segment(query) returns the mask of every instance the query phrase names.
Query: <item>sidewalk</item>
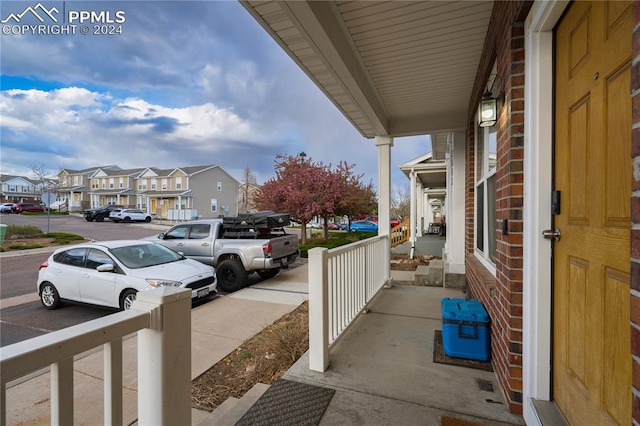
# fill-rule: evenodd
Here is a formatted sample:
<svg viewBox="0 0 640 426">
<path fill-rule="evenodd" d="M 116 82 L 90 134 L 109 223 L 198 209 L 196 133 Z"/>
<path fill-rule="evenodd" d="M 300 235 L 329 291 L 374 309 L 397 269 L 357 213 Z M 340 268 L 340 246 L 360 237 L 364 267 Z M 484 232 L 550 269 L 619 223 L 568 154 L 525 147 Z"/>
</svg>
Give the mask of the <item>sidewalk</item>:
<svg viewBox="0 0 640 426">
<path fill-rule="evenodd" d="M 294 310 L 308 298 L 308 287 L 307 264 L 299 261 L 291 268 L 268 280 L 193 308 L 191 313 L 192 331 L 192 380 L 202 374 L 247 340 L 284 315 Z M 36 373 L 9 384 L 6 393 L 7 425 L 27 424 L 31 425 L 50 424 L 50 375 L 48 370 Z M 101 424 L 103 408 L 103 355 L 101 347 L 76 357 L 74 364 L 74 408 L 76 424 Z M 130 424 L 137 418 L 137 339 L 135 334 L 125 339 L 123 343 L 124 424 Z M 192 424 L 196 424 L 210 413 L 192 409 Z"/>
</svg>

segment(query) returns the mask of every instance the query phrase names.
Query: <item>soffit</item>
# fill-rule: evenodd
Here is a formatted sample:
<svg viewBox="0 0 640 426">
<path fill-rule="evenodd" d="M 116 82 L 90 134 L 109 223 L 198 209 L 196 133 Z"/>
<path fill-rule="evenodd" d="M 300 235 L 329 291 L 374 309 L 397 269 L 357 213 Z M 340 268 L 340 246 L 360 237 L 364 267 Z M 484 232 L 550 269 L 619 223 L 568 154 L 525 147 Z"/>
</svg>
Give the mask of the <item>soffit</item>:
<svg viewBox="0 0 640 426">
<path fill-rule="evenodd" d="M 470 99 L 493 6 L 493 1 L 315 1 L 251 1 L 240 1 L 244 6 L 365 137 L 370 138 L 378 135 L 401 136 L 430 134 L 435 135 L 466 128 Z M 434 145 L 434 158 L 443 158 L 443 154 L 437 153 Z"/>
</svg>

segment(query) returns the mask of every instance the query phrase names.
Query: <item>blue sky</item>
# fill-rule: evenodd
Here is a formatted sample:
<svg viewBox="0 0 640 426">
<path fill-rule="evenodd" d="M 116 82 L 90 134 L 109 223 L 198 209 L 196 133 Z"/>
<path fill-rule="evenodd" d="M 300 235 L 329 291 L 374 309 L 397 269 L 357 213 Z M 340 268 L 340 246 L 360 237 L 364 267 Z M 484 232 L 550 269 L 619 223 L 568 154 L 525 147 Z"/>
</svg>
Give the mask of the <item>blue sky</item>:
<svg viewBox="0 0 640 426">
<path fill-rule="evenodd" d="M 247 165 L 261 183 L 273 176 L 274 160 L 277 154 L 294 155 L 302 151 L 314 160 L 334 165 L 343 160 L 356 165 L 356 172 L 377 184 L 377 151 L 374 141 L 363 138 L 325 96 L 258 24 L 239 3 L 232 1 L 51 1 L 31 1 L 9 2 L 3 0 L 0 4 L 0 21 L 40 4 L 49 12 L 55 8 L 66 21 L 72 11 L 104 12 L 110 22 L 117 21 L 117 12 L 124 12 L 125 21 L 111 28 L 122 29 L 119 35 L 80 34 L 81 23 L 74 21 L 76 34 L 37 34 L 19 29 L 23 24 L 39 24 L 29 12 L 20 17 L 19 26 L 11 19 L 0 25 L 0 172 L 8 174 L 31 175 L 32 166 L 42 167 L 55 173 L 61 168 L 79 169 L 114 163 L 124 168 L 145 167 L 170 167 L 218 164 L 240 181 Z M 406 186 L 409 182 L 396 167 L 431 150 L 427 137 L 396 138 L 392 152 L 392 184 Z M 44 21 L 49 31 L 54 21 Z M 56 24 L 64 25 L 61 17 Z"/>
</svg>

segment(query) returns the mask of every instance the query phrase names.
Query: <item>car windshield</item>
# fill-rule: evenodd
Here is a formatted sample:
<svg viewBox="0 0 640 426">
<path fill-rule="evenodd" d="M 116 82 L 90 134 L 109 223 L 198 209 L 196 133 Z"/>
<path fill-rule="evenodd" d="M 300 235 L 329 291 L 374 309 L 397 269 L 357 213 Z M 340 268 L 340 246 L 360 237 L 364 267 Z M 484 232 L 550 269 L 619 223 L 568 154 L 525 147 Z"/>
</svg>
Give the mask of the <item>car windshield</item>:
<svg viewBox="0 0 640 426">
<path fill-rule="evenodd" d="M 110 252 L 121 262 L 127 267 L 133 269 L 138 269 L 178 261 L 185 259 L 185 257 L 178 253 L 163 246 L 156 244 L 142 244 L 138 245 L 132 245 L 111 249 Z"/>
</svg>

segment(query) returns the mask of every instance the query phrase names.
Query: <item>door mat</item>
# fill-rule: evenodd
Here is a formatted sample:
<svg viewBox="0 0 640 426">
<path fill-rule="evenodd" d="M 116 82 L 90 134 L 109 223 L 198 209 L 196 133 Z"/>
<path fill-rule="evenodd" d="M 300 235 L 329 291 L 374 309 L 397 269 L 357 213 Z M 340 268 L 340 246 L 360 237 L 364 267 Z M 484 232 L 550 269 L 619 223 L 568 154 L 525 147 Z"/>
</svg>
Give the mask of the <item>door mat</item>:
<svg viewBox="0 0 640 426">
<path fill-rule="evenodd" d="M 317 425 L 320 421 L 335 392 L 335 390 L 282 379 L 278 379 L 275 383 L 270 386 L 267 390 L 243 416 L 236 424 L 236 426 L 271 426 L 275 425 L 282 426 L 306 426 Z"/>
<path fill-rule="evenodd" d="M 440 420 L 442 426 L 487 426 L 487 423 L 480 423 L 456 417 L 448 416 L 441 416 Z"/>
<path fill-rule="evenodd" d="M 438 363 L 459 366 L 494 372 L 490 361 L 482 361 L 467 359 L 451 357 L 445 354 L 442 339 L 442 330 L 434 330 L 434 343 L 433 362 Z"/>
</svg>

